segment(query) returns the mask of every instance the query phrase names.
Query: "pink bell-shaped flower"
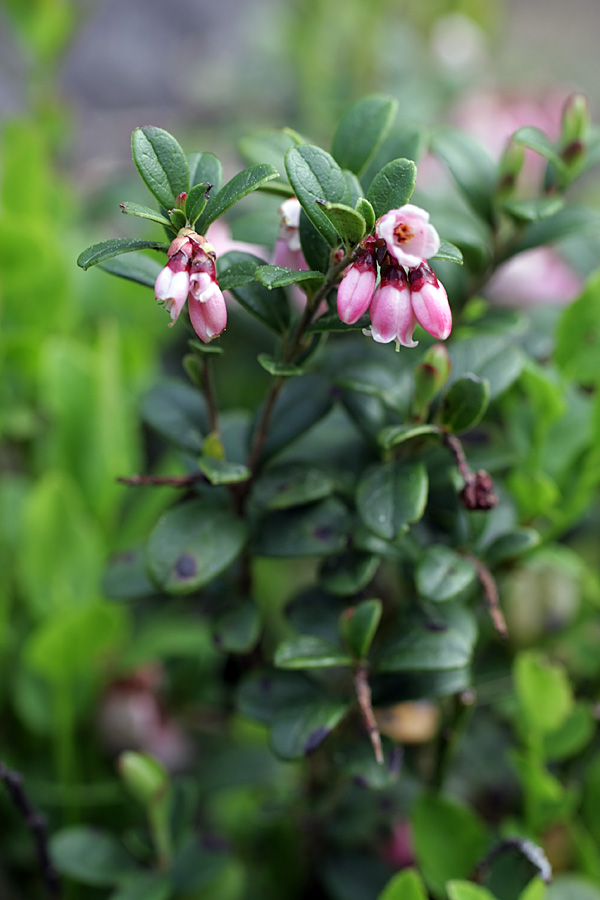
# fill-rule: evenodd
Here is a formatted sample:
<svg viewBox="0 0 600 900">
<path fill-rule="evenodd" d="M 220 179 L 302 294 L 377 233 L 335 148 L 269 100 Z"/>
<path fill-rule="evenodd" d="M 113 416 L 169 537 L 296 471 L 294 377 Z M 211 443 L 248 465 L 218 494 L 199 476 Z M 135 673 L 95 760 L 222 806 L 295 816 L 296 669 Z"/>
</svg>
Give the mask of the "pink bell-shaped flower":
<svg viewBox="0 0 600 900">
<path fill-rule="evenodd" d="M 337 308 L 340 319 L 347 324 L 354 324 L 365 314 L 372 300 L 377 277 L 375 256 L 370 251 L 363 251 L 358 257 L 345 271 L 337 292 Z"/>
<path fill-rule="evenodd" d="M 407 204 L 399 208 L 391 210 L 383 215 L 377 222 L 375 232 L 376 236 L 386 242 L 388 253 L 399 264 L 411 268 L 419 265 L 422 259 L 429 258 L 437 253 L 441 244 L 439 236 L 436 230 L 429 222 L 429 214 L 421 208 L 411 204 Z"/>
<path fill-rule="evenodd" d="M 428 264 L 423 260 L 420 265 L 410 271 L 409 274 L 411 305 L 417 321 L 427 332 L 439 340 L 445 340 L 450 334 L 452 327 L 452 316 L 446 291 Z"/>
<path fill-rule="evenodd" d="M 155 295 L 158 302 L 165 306 L 171 317 L 171 326 L 177 320 L 188 296 L 190 281 L 189 268 L 190 258 L 185 252 L 180 250 L 174 253 L 167 264 L 160 272 L 155 283 Z"/>
<path fill-rule="evenodd" d="M 381 343 L 387 343 L 394 341 L 405 347 L 414 347 L 418 345 L 413 339 L 413 334 L 416 322 L 411 303 L 411 296 L 405 269 L 399 266 L 383 266 L 381 276 L 381 281 L 373 296 L 370 307 L 371 329 L 371 334 L 374 340 Z"/>
</svg>

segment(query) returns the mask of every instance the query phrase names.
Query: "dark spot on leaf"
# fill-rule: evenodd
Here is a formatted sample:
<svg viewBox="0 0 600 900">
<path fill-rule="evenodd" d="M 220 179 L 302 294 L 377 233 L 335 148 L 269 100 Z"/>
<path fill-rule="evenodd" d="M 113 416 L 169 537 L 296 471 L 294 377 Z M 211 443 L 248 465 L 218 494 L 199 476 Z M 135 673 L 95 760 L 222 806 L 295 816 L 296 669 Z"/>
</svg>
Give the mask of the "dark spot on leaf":
<svg viewBox="0 0 600 900">
<path fill-rule="evenodd" d="M 223 641 L 222 635 L 218 633 L 214 633 L 212 638 L 215 646 L 219 647 L 222 645 Z"/>
<path fill-rule="evenodd" d="M 448 626 L 444 623 L 437 621 L 429 620 L 425 625 L 425 629 L 431 632 L 440 633 L 447 630 Z"/>
<path fill-rule="evenodd" d="M 208 851 L 217 852 L 227 852 L 230 848 L 230 844 L 223 836 L 211 834 L 213 835 L 204 835 L 201 840 L 201 846 Z"/>
<path fill-rule="evenodd" d="M 268 693 L 272 690 L 272 679 L 267 677 L 260 680 L 260 688 L 263 692 Z"/>
<path fill-rule="evenodd" d="M 190 578 L 196 574 L 197 566 L 195 558 L 190 554 L 183 554 L 176 562 L 174 571 L 175 577 L 182 580 Z"/>
<path fill-rule="evenodd" d="M 112 560 L 113 564 L 129 564 L 134 562 L 135 558 L 135 554 L 131 551 L 125 551 L 114 556 Z"/>
<path fill-rule="evenodd" d="M 316 539 L 324 541 L 330 540 L 333 536 L 333 529 L 328 526 L 321 526 L 314 529 L 313 534 Z"/>
<path fill-rule="evenodd" d="M 287 482 L 280 482 L 276 487 L 276 493 L 280 494 L 285 492 L 288 488 L 288 486 L 289 486 Z"/>
<path fill-rule="evenodd" d="M 368 786 L 368 782 L 366 778 L 364 776 L 360 775 L 356 775 L 354 778 L 354 782 L 356 786 L 363 788 L 367 788 Z"/>
<path fill-rule="evenodd" d="M 309 736 L 304 749 L 305 754 L 309 754 L 315 751 L 325 739 L 329 735 L 330 731 L 327 727 L 320 727 L 311 733 Z"/>
</svg>

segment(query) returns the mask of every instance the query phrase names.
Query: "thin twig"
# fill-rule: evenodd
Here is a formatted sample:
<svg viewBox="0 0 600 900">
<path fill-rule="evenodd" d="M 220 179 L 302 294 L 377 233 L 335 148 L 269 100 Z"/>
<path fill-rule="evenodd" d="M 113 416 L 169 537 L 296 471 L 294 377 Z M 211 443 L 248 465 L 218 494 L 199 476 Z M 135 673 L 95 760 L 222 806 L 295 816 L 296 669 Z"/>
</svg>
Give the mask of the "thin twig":
<svg viewBox="0 0 600 900">
<path fill-rule="evenodd" d="M 379 765 L 383 765 L 384 760 L 380 732 L 373 712 L 371 700 L 371 691 L 367 676 L 367 671 L 365 666 L 361 666 L 356 669 L 354 680 L 356 694 L 363 721 L 370 739 L 374 752 L 376 760 Z"/>
<path fill-rule="evenodd" d="M 466 459 L 461 441 L 454 434 L 443 433 L 443 442 L 452 454 L 458 469 L 465 482 L 459 496 L 464 507 L 469 510 L 488 511 L 496 506 L 498 502 L 498 498 L 494 491 L 493 481 L 488 472 L 484 470 L 472 471 Z"/>
<path fill-rule="evenodd" d="M 190 486 L 198 482 L 206 481 L 206 476 L 201 472 L 197 472 L 182 476 L 137 475 L 117 477 L 117 482 L 131 486 L 163 486 L 186 487 Z"/>
<path fill-rule="evenodd" d="M 492 622 L 496 631 L 505 639 L 508 637 L 508 631 L 504 615 L 500 607 L 498 590 L 494 579 L 489 569 L 485 566 L 483 562 L 475 556 L 470 554 L 465 554 L 465 558 L 471 562 L 475 568 L 479 580 L 483 588 L 486 602 Z"/>
<path fill-rule="evenodd" d="M 0 761 L 0 781 L 4 782 L 8 793 L 14 806 L 23 819 L 32 836 L 41 873 L 48 895 L 53 898 L 60 897 L 61 891 L 58 875 L 52 863 L 48 846 L 47 825 L 46 817 L 35 809 L 24 788 L 22 776 L 18 772 L 10 770 Z"/>
</svg>

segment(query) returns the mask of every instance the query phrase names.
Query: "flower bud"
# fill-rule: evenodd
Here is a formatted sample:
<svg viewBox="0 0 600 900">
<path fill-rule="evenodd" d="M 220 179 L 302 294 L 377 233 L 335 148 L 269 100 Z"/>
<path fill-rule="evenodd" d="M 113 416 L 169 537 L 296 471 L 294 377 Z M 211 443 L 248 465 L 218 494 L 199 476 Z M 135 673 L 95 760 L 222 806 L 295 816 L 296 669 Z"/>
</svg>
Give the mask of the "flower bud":
<svg viewBox="0 0 600 900">
<path fill-rule="evenodd" d="M 377 277 L 375 258 L 373 254 L 365 251 L 359 254 L 358 258 L 345 271 L 341 282 L 338 288 L 337 305 L 339 317 L 345 324 L 354 324 L 365 314 L 372 300 Z"/>
<path fill-rule="evenodd" d="M 381 282 L 373 296 L 370 307 L 371 333 L 375 341 L 383 343 L 394 341 L 406 347 L 416 347 L 418 342 L 413 340 L 413 333 L 416 325 L 416 321 L 411 304 L 411 296 L 405 270 L 399 266 L 386 266 L 382 268 Z"/>
<path fill-rule="evenodd" d="M 496 192 L 501 198 L 506 199 L 513 193 L 519 175 L 520 175 L 525 159 L 525 149 L 523 145 L 516 143 L 511 139 L 508 143 L 501 157 L 498 168 L 498 176 Z"/>
<path fill-rule="evenodd" d="M 564 106 L 562 114 L 561 133 L 561 140 L 564 148 L 568 148 L 574 144 L 578 144 L 583 145 L 586 137 L 589 125 L 589 109 L 587 99 L 583 94 L 577 93 L 573 93 L 567 99 Z"/>
<path fill-rule="evenodd" d="M 197 295 L 191 294 L 188 306 L 191 323 L 196 333 L 204 343 L 209 343 L 223 332 L 227 324 L 227 312 L 225 300 L 218 284 L 203 273 L 204 277 L 201 282 L 202 275 L 198 276 L 195 289 Z"/>
<path fill-rule="evenodd" d="M 452 326 L 452 317 L 447 295 L 443 286 L 439 282 L 433 271 L 424 260 L 421 265 L 411 270 L 409 274 L 412 307 L 415 316 L 420 325 L 430 334 L 439 340 L 444 340 L 449 336 Z"/>
<path fill-rule="evenodd" d="M 127 751 L 120 756 L 118 762 L 119 772 L 124 783 L 128 789 L 145 808 L 150 807 L 166 794 L 169 788 L 169 777 L 166 771 L 160 763 L 149 755 L 131 751 Z"/>
</svg>

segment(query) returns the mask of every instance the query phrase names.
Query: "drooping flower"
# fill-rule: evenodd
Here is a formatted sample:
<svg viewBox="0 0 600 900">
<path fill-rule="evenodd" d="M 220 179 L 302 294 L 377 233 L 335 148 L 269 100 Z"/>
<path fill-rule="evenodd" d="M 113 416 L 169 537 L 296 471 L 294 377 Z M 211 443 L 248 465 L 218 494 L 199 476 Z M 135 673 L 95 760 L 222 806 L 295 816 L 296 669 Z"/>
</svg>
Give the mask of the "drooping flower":
<svg viewBox="0 0 600 900">
<path fill-rule="evenodd" d="M 412 204 L 407 204 L 397 209 L 391 210 L 383 215 L 377 222 L 375 232 L 376 237 L 385 241 L 389 255 L 399 264 L 410 268 L 419 266 L 421 260 L 429 258 L 437 253 L 441 244 L 439 236 L 436 230 L 429 222 L 429 214 L 424 210 Z"/>
<path fill-rule="evenodd" d="M 299 226 L 301 206 L 296 197 L 291 197 L 283 202 L 279 208 L 281 219 L 280 231 L 275 245 L 273 257 L 273 265 L 289 268 L 293 270 L 304 270 L 308 268 L 301 249 Z"/>
<path fill-rule="evenodd" d="M 191 323 L 199 338 L 206 343 L 214 339 L 225 329 L 227 322 L 227 313 L 225 301 L 217 282 L 214 247 L 202 235 L 198 235 L 190 229 L 183 229 L 171 244 L 168 253 L 169 261 L 159 274 L 155 283 L 155 293 L 157 301 L 165 305 L 171 316 L 171 326 L 178 319 L 187 298 Z"/>
<path fill-rule="evenodd" d="M 452 316 L 446 291 L 428 264 L 423 260 L 420 265 L 409 272 L 409 278 L 412 310 L 419 324 L 430 334 L 439 340 L 445 340 L 450 334 L 452 327 Z"/>
<path fill-rule="evenodd" d="M 573 268 L 551 247 L 537 247 L 514 256 L 498 268 L 486 287 L 485 294 L 495 304 L 508 307 L 525 308 L 546 305 L 562 306 L 571 303 L 579 294 L 583 285 L 583 280 Z"/>
<path fill-rule="evenodd" d="M 354 324 L 364 315 L 372 301 L 377 277 L 375 256 L 372 252 L 365 250 L 357 258 L 345 271 L 337 292 L 337 308 L 340 319 L 347 324 Z"/>
<path fill-rule="evenodd" d="M 387 343 L 394 341 L 405 347 L 413 347 L 418 346 L 412 336 L 417 323 L 411 304 L 411 296 L 406 272 L 403 267 L 394 265 L 382 267 L 381 281 L 374 294 L 369 309 L 371 321 L 371 334 L 375 341 L 382 343 Z"/>
</svg>

